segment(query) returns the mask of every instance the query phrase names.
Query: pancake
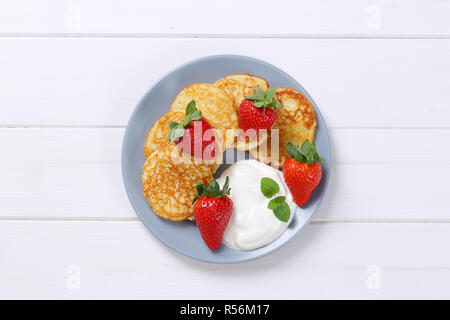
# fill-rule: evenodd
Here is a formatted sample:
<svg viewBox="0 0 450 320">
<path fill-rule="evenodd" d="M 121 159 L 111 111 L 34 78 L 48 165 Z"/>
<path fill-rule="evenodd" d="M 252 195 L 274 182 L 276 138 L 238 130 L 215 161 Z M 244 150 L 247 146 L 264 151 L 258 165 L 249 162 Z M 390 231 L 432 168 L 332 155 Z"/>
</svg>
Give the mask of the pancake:
<svg viewBox="0 0 450 320">
<path fill-rule="evenodd" d="M 254 94 L 254 91 L 258 85 L 265 91 L 270 87 L 264 78 L 246 74 L 234 74 L 217 80 L 214 85 L 226 91 L 229 95 L 233 97 L 234 105 L 238 113 L 239 107 L 242 101 L 246 96 Z M 246 151 L 255 148 L 260 144 L 266 141 L 268 137 L 268 134 L 262 134 L 257 138 L 249 139 L 248 137 L 241 135 L 238 131 L 238 135 L 235 140 L 234 146 L 239 150 Z"/>
<path fill-rule="evenodd" d="M 143 191 L 146 198 L 156 215 L 168 220 L 177 221 L 185 220 L 193 214 L 193 207 L 192 203 L 195 197 L 197 183 L 201 181 L 205 184 L 209 183 L 213 179 L 211 171 L 211 166 L 207 164 L 196 164 L 187 160 L 192 157 L 181 156 L 180 158 L 173 156 L 179 154 L 177 147 L 158 150 L 150 154 L 144 165 L 142 177 Z"/>
<path fill-rule="evenodd" d="M 260 145 L 266 142 L 266 141 L 270 136 L 271 130 L 263 131 L 262 130 L 255 136 L 256 135 L 246 136 L 244 132 L 241 130 L 239 130 L 237 135 L 235 139 L 235 142 L 234 147 L 239 150 L 244 151 L 248 151 L 256 148 Z"/>
<path fill-rule="evenodd" d="M 302 145 L 304 141 L 308 139 L 312 143 L 314 140 L 315 133 L 317 126 L 317 119 L 314 109 L 311 104 L 305 96 L 299 92 L 291 88 L 284 87 L 276 89 L 276 93 L 277 99 L 282 103 L 282 108 L 278 108 L 278 116 L 277 123 L 271 131 L 270 137 L 263 143 L 250 151 L 251 156 L 262 162 L 277 168 L 282 168 L 285 160 L 289 156 L 287 150 L 287 143 L 291 142 L 296 145 Z"/>
<path fill-rule="evenodd" d="M 150 157 L 150 154 L 158 150 L 162 150 L 176 146 L 175 142 L 171 142 L 167 139 L 169 131 L 169 121 L 174 121 L 179 123 L 186 117 L 185 113 L 179 112 L 168 112 L 155 122 L 152 127 L 148 132 L 144 148 L 146 158 Z M 215 134 L 216 139 L 215 140 L 217 144 L 218 148 L 216 151 L 216 157 L 215 161 L 208 161 L 211 165 L 213 175 L 220 165 L 222 160 L 222 155 L 224 150 L 222 138 L 220 133 L 217 129 L 213 129 Z"/>
<path fill-rule="evenodd" d="M 246 96 L 253 94 L 255 89 L 259 84 L 265 92 L 269 87 L 269 86 L 266 80 L 260 77 L 255 76 L 246 74 L 235 74 L 220 79 L 216 81 L 214 85 L 220 88 L 225 90 L 229 95 L 233 97 L 235 109 L 238 111 L 240 104 L 245 97 Z"/>
<path fill-rule="evenodd" d="M 176 144 L 173 142 L 169 142 L 168 138 L 169 128 L 169 121 L 172 121 L 180 123 L 185 117 L 185 112 L 168 112 L 155 122 L 152 127 L 148 132 L 146 140 L 144 149 L 146 158 L 150 157 L 150 154 L 159 149 L 167 149 L 169 144 L 174 145 Z"/>
<path fill-rule="evenodd" d="M 224 149 L 234 146 L 234 139 L 238 125 L 238 116 L 233 104 L 233 99 L 226 91 L 210 84 L 202 83 L 194 83 L 181 90 L 172 103 L 170 107 L 170 111 L 185 112 L 186 107 L 190 101 L 195 100 L 197 109 L 201 110 L 203 116 L 213 128 L 219 130 L 222 136 L 222 141 L 225 141 L 224 145 Z"/>
</svg>

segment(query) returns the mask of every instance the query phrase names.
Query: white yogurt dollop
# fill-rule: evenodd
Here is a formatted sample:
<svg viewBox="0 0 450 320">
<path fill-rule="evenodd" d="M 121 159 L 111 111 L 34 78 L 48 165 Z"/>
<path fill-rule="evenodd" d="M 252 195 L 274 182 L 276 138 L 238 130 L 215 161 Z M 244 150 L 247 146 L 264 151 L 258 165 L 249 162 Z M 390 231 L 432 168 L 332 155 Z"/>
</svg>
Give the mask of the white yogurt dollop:
<svg viewBox="0 0 450 320">
<path fill-rule="evenodd" d="M 233 213 L 223 237 L 223 243 L 230 248 L 242 250 L 249 250 L 261 247 L 271 242 L 281 235 L 288 226 L 292 219 L 296 210 L 296 206 L 283 178 L 282 172 L 260 162 L 256 160 L 242 160 L 237 162 L 225 170 L 217 181 L 222 185 L 225 181 L 226 176 L 229 176 L 231 191 L 230 195 L 233 202 Z M 286 201 L 290 208 L 291 212 L 290 217 L 288 222 L 283 222 L 276 218 L 272 210 L 267 208 L 270 200 L 263 195 L 260 188 L 260 182 L 262 177 L 267 177 L 272 179 L 278 183 L 280 190 L 273 198 L 280 196 L 286 196 Z"/>
</svg>

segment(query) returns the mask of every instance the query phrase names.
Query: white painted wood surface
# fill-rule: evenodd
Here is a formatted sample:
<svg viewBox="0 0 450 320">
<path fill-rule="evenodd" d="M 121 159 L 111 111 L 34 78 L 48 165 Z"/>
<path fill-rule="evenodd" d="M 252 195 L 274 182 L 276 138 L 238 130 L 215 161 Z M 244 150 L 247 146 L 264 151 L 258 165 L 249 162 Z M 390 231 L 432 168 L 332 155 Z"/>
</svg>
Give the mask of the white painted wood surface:
<svg viewBox="0 0 450 320">
<path fill-rule="evenodd" d="M 357 298 L 438 298 L 447 297 L 450 284 L 450 267 L 447 253 L 450 236 L 450 224 L 380 223 L 313 223 L 291 242 L 271 255 L 249 263 L 233 265 L 214 265 L 198 262 L 183 256 L 166 247 L 150 234 L 140 222 L 136 221 L 45 221 L 1 221 L 0 226 L 0 238 L 2 245 L 2 258 L 9 262 L 2 267 L 0 278 L 2 286 L 0 297 L 85 298 L 101 298 L 208 299 L 215 298 L 230 299 Z M 74 268 L 80 271 L 80 290 L 69 290 L 66 285 Z M 372 277 L 378 273 L 380 277 L 379 287 Z"/>
<path fill-rule="evenodd" d="M 138 100 L 151 85 L 168 71 L 180 64 L 201 56 L 224 53 L 250 55 L 264 60 L 286 70 L 306 88 L 320 108 L 330 127 L 450 127 L 450 85 L 449 72 L 450 40 L 432 39 L 423 40 L 365 39 L 151 39 L 95 38 L 0 38 L 2 52 L 0 80 L 0 108 L 2 112 L 0 125 L 105 126 L 125 126 L 131 112 Z"/>
<path fill-rule="evenodd" d="M 313 1 L 303 0 L 249 0 L 245 1 L 235 0 L 216 2 L 205 0 L 181 1 L 174 0 L 156 1 L 136 0 L 120 1 L 98 0 L 94 1 L 86 0 L 16 0 L 11 3 L 3 0 L 0 12 L 0 32 L 10 34 L 58 34 L 121 35 L 128 36 L 151 35 L 164 37 L 169 35 L 201 35 L 205 36 L 234 35 L 245 37 L 264 36 L 377 36 L 434 36 L 449 37 L 450 27 L 448 20 L 450 5 L 447 0 L 424 1 L 420 0 L 344 0 L 340 1 L 326 0 Z"/>
<path fill-rule="evenodd" d="M 328 0 L 316 1 L 238 1 L 242 16 L 237 15 L 234 1 L 214 5 L 209 1 L 180 2 L 176 1 L 0 1 L 0 298 L 224 298 L 450 298 L 450 199 L 447 185 L 450 169 L 450 1 L 350 0 L 336 2 Z M 173 67 L 196 57 L 222 53 L 244 54 L 265 60 L 287 71 L 308 90 L 319 106 L 329 126 L 333 153 L 333 171 L 327 195 L 311 225 L 287 246 L 263 259 L 239 265 L 214 265 L 193 261 L 167 248 L 149 233 L 137 218 L 129 203 L 121 180 L 120 152 L 124 128 L 137 101 L 151 84 Z M 260 23 L 252 16 L 264 16 L 270 11 L 274 23 Z"/>
</svg>

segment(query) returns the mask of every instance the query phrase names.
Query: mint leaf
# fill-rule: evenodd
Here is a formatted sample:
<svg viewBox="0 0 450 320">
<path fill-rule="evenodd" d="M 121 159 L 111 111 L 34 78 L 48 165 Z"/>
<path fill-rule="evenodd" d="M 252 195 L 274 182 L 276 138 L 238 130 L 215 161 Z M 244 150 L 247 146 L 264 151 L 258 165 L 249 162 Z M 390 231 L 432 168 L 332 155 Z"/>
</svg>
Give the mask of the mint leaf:
<svg viewBox="0 0 450 320">
<path fill-rule="evenodd" d="M 274 198 L 270 201 L 267 208 L 273 211 L 276 218 L 283 222 L 288 222 L 290 215 L 290 208 L 286 201 L 286 197 L 284 196 L 281 196 Z"/>
<path fill-rule="evenodd" d="M 193 113 L 193 112 L 197 110 L 196 107 L 196 105 L 195 100 L 193 100 L 187 105 L 186 110 L 186 115 L 188 116 Z"/>
<path fill-rule="evenodd" d="M 290 208 L 286 202 L 285 201 L 273 209 L 274 214 L 280 221 L 284 222 L 288 222 L 290 217 L 291 212 Z"/>
<path fill-rule="evenodd" d="M 279 192 L 280 190 L 278 183 L 272 179 L 267 177 L 263 177 L 262 179 L 261 177 L 260 188 L 262 193 L 266 198 L 270 198 Z"/>
<path fill-rule="evenodd" d="M 273 198 L 268 204 L 268 209 L 273 210 L 280 205 L 285 202 L 286 197 L 284 196 L 278 196 L 280 197 Z"/>
<path fill-rule="evenodd" d="M 288 222 L 289 220 L 291 211 L 289 206 L 286 202 L 286 196 L 279 196 L 270 200 L 268 204 L 268 209 L 272 210 L 276 218 L 283 222 Z M 266 198 L 270 198 L 279 192 L 280 190 L 278 183 L 272 179 L 264 176 L 261 180 L 261 191 Z"/>
</svg>

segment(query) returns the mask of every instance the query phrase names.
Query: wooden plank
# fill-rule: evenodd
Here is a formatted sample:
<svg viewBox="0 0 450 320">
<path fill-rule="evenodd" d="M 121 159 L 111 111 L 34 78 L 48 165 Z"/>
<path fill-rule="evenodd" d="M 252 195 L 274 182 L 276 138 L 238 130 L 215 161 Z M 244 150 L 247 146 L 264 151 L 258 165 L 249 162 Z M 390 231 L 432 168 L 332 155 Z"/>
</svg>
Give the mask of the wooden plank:
<svg viewBox="0 0 450 320">
<path fill-rule="evenodd" d="M 123 129 L 16 129 L 0 129 L 0 143 L 4 151 L 0 160 L 0 218 L 44 218 L 137 219 L 129 203 L 122 183 L 120 157 Z M 450 152 L 441 146 L 447 145 L 450 138 L 450 130 L 394 130 L 332 129 L 330 133 L 333 149 L 333 160 L 331 182 L 323 204 L 315 217 L 315 221 L 332 220 L 372 220 L 376 219 L 395 220 L 450 220 L 450 200 L 447 194 L 446 180 L 441 178 L 450 174 Z"/>
<path fill-rule="evenodd" d="M 1 221 L 0 226 L 0 298 L 68 298 L 73 299 L 92 298 L 199 299 L 262 299 L 371 298 L 375 299 L 414 298 L 441 299 L 450 297 L 450 256 L 446 254 L 450 237 L 450 224 L 380 223 L 316 223 L 309 226 L 287 245 L 271 255 L 252 262 L 234 265 L 214 265 L 198 262 L 185 257 L 168 248 L 151 235 L 140 222 L 61 222 Z M 285 285 L 288 276 L 290 285 Z"/>
<path fill-rule="evenodd" d="M 190 60 L 204 55 L 231 53 L 253 56 L 267 61 L 287 71 L 305 87 L 317 103 L 330 127 L 450 127 L 450 78 L 447 73 L 450 68 L 450 42 L 446 40 L 404 40 L 254 39 L 116 39 L 0 38 L 0 70 L 0 126 L 125 126 L 138 100 L 155 81 L 173 67 Z"/>
<path fill-rule="evenodd" d="M 7 165 L 61 163 L 108 163 L 119 164 L 120 160 L 124 128 L 0 128 L 0 141 L 5 151 L 0 158 L 0 164 Z M 450 164 L 450 151 L 443 147 L 450 139 L 450 129 L 344 129 L 338 128 L 329 130 L 333 162 L 342 164 L 365 163 L 384 164 Z"/>
<path fill-rule="evenodd" d="M 111 2 L 106 0 L 89 1 L 85 0 L 65 0 L 56 2 L 49 0 L 30 1 L 24 0 L 18 0 L 4 5 L 0 11 L 0 33 L 9 34 L 73 34 L 88 35 L 92 34 L 109 35 L 209 35 L 310 36 L 401 36 L 414 37 L 450 35 L 450 24 L 448 18 L 450 11 L 449 1 L 392 0 L 367 2 L 355 0 L 346 0 L 338 2 L 328 0 L 316 1 L 300 1 L 280 0 L 275 3 L 267 0 L 255 0 L 245 1 L 233 0 L 213 4 L 209 1 L 201 0 L 186 2 L 171 0 L 157 2 L 140 0 Z"/>
</svg>

